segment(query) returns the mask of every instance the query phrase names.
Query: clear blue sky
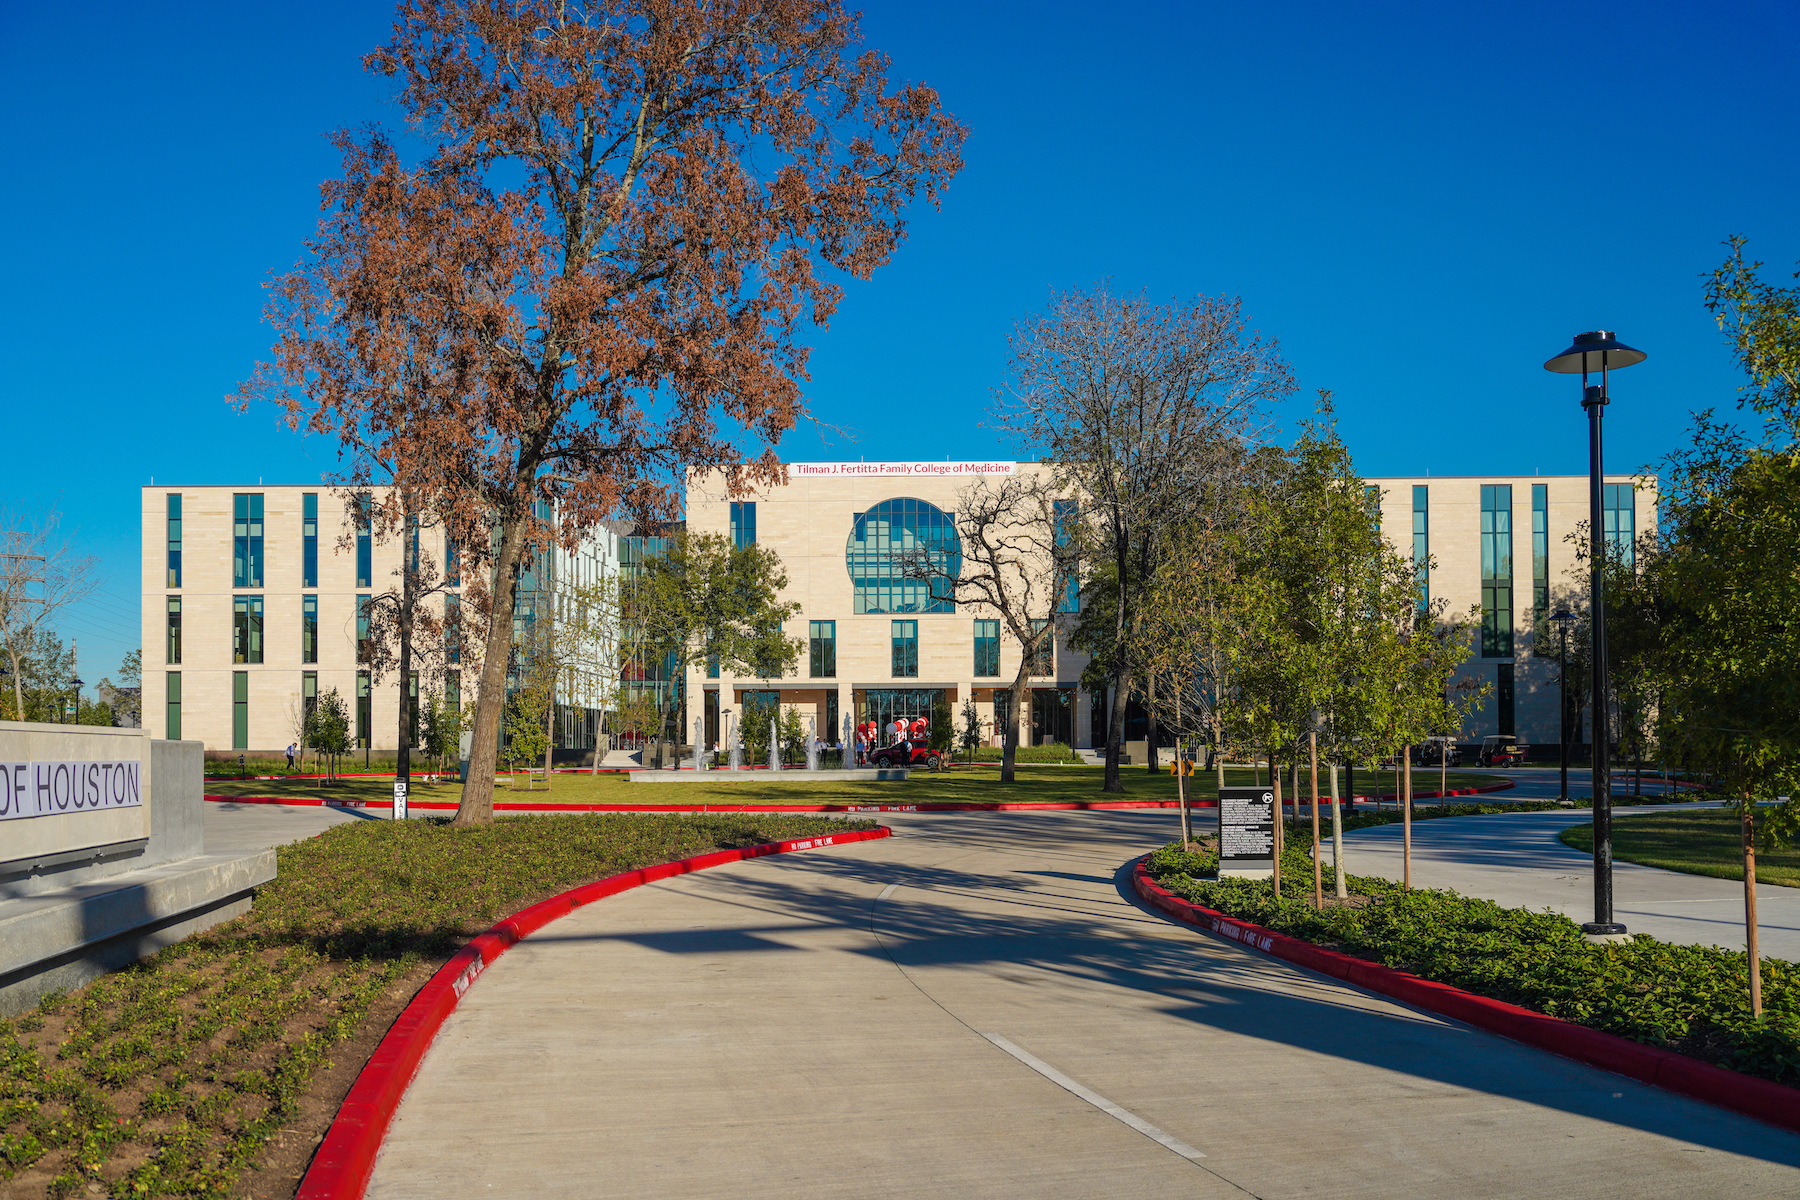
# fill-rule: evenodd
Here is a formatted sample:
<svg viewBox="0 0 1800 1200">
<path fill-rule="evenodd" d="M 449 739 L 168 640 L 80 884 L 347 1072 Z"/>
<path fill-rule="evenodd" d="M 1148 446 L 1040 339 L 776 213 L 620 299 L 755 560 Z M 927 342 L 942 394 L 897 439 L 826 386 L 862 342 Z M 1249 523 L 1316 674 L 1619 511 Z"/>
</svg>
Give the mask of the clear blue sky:
<svg viewBox="0 0 1800 1200">
<path fill-rule="evenodd" d="M 891 53 L 898 76 L 931 82 L 972 130 L 966 165 L 939 213 L 919 212 L 897 261 L 851 291 L 830 329 L 816 334 L 810 402 L 818 417 L 860 434 L 830 447 L 804 432 L 783 446 L 789 458 L 988 457 L 998 449 L 976 425 L 1003 368 L 1007 330 L 1053 290 L 1101 280 L 1160 298 L 1236 292 L 1259 328 L 1279 338 L 1306 389 L 1332 388 L 1347 437 L 1365 474 L 1581 472 L 1587 464 L 1575 384 L 1539 367 L 1573 332 L 1608 326 L 1652 357 L 1617 380 L 1609 422 L 1609 468 L 1640 467 L 1679 443 L 1691 409 L 1734 403 L 1735 369 L 1700 301 L 1700 279 L 1736 232 L 1784 279 L 1799 259 L 1800 10 L 1789 0 L 1705 4 L 983 4 L 883 0 L 864 9 L 868 42 Z M 10 133 L 0 211 L 12 231 L 0 300 L 0 402 L 8 451 L 0 495 L 8 505 L 56 506 L 103 566 L 105 592 L 62 630 L 81 639 L 84 679 L 98 680 L 137 639 L 137 488 L 145 483 L 316 482 L 334 451 L 278 430 L 270 411 L 233 412 L 224 399 L 269 345 L 260 283 L 293 262 L 316 217 L 317 187 L 337 166 L 324 137 L 334 126 L 400 119 L 383 86 L 357 65 L 391 22 L 386 3 L 86 5 L 79 12 L 8 0 L 0 11 L 0 84 Z"/>
</svg>

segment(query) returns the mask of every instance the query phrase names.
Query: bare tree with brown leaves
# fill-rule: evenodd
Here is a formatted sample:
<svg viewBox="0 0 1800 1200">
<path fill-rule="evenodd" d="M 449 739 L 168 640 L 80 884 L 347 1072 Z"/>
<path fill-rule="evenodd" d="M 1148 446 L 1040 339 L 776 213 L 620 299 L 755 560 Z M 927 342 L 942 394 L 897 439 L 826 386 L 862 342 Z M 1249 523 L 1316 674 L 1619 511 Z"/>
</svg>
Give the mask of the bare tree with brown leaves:
<svg viewBox="0 0 1800 1200">
<path fill-rule="evenodd" d="M 1135 682 L 1129 646 L 1138 633 L 1137 602 L 1166 549 L 1170 531 L 1193 513 L 1214 466 L 1214 448 L 1240 445 L 1255 435 L 1265 406 L 1290 394 L 1295 383 L 1275 343 L 1247 327 L 1238 298 L 1201 296 L 1186 304 L 1152 305 L 1144 297 L 1116 297 L 1103 284 L 1090 291 L 1053 294 L 1049 310 L 1019 323 L 1011 337 L 1010 383 L 997 394 L 991 423 L 1014 441 L 1023 455 L 1052 461 L 1063 492 L 1080 498 L 1083 535 L 1091 551 L 1095 581 L 1111 589 L 1108 629 L 1084 622 L 1085 648 L 1103 663 L 1112 688 L 1103 791 L 1123 792 L 1120 765 L 1126 705 Z"/>
<path fill-rule="evenodd" d="M 493 771 L 518 570 L 535 549 L 616 515 L 665 520 L 677 514 L 688 468 L 720 470 L 733 493 L 784 482 L 774 445 L 802 416 L 808 352 L 798 336 L 832 316 L 843 290 L 821 270 L 864 279 L 888 260 L 905 234 L 904 207 L 919 197 L 934 203 L 957 170 L 966 132 L 925 85 L 889 86 L 885 56 L 860 47 L 857 21 L 833 0 L 591 0 L 404 0 L 390 42 L 364 61 L 399 84 L 401 103 L 430 150 L 416 166 L 380 130 L 339 133 L 345 173 L 323 187 L 324 218 L 302 265 L 275 284 L 269 314 L 280 335 L 273 358 L 239 393 L 282 403 L 293 426 L 341 437 L 360 454 L 392 466 L 398 482 L 419 490 L 496 585 L 459 824 L 491 821 Z M 562 515 L 555 531 L 533 515 L 547 501 Z"/>
<path fill-rule="evenodd" d="M 59 533 L 60 514 L 53 510 L 40 516 L 21 509 L 0 509 L 0 649 L 5 653 L 13 691 L 10 720 L 26 720 L 24 680 L 28 673 L 26 661 L 41 633 L 48 632 L 57 613 L 85 599 L 98 585 L 96 558 L 75 555 L 71 540 Z"/>
<path fill-rule="evenodd" d="M 930 582 L 932 597 L 998 616 L 1022 654 L 1009 692 L 1009 715 L 1005 723 L 1000 783 L 1014 783 L 1019 730 L 1035 662 L 1052 648 L 1059 627 L 1066 628 L 1072 619 L 1068 604 L 1078 567 L 1073 524 L 1077 519 L 1073 502 L 1058 499 L 1051 477 L 1014 476 L 992 483 L 984 480 L 959 492 L 955 522 L 961 550 L 959 562 L 936 546 L 924 546 L 904 559 L 902 575 Z"/>
</svg>

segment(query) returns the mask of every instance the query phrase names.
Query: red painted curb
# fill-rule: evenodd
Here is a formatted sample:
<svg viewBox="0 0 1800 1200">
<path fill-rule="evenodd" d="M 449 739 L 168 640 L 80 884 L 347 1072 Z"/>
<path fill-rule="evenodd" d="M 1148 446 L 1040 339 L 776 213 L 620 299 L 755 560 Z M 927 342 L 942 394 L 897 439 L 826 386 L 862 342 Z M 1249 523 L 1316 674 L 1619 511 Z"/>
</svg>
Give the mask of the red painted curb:
<svg viewBox="0 0 1800 1200">
<path fill-rule="evenodd" d="M 349 1091 L 296 1193 L 296 1200 L 361 1200 L 371 1177 L 373 1166 L 389 1123 L 441 1025 L 481 973 L 518 941 L 582 906 L 645 884 L 724 864 L 768 855 L 888 837 L 892 831 L 885 828 L 846 832 L 714 852 L 622 873 L 586 884 L 512 914 L 471 941 L 448 960 L 418 992 L 382 1040 Z"/>
<path fill-rule="evenodd" d="M 1553 1053 L 1742 1114 L 1790 1131 L 1800 1131 L 1800 1090 L 1750 1076 L 1438 982 L 1322 947 L 1200 906 L 1171 893 L 1149 877 L 1145 869 L 1148 854 L 1132 865 L 1133 886 L 1139 895 L 1164 913 L 1310 970 Z"/>
<path fill-rule="evenodd" d="M 966 811 L 989 812 L 1038 811 L 1092 811 L 1138 809 L 1179 809 L 1179 800 L 1158 801 L 1028 802 L 993 803 L 843 804 L 786 805 L 774 804 L 566 804 L 496 801 L 494 811 L 599 813 L 616 812 L 722 813 L 905 813 Z M 391 800 L 338 800 L 317 798 L 240 796 L 208 794 L 203 797 L 208 802 L 326 807 L 392 809 Z M 432 811 L 454 811 L 459 805 L 453 801 L 412 800 L 408 808 Z M 1456 796 L 1502 791 L 1517 786 L 1509 780 L 1482 788 L 1453 790 L 1445 795 Z M 1190 808 L 1217 808 L 1217 800 L 1192 800 Z M 1414 800 L 1437 798 L 1440 793 L 1415 793 Z M 1385 794 L 1361 800 L 1391 800 L 1397 798 Z M 1310 800 L 1301 804 L 1302 809 L 1310 807 Z"/>
</svg>

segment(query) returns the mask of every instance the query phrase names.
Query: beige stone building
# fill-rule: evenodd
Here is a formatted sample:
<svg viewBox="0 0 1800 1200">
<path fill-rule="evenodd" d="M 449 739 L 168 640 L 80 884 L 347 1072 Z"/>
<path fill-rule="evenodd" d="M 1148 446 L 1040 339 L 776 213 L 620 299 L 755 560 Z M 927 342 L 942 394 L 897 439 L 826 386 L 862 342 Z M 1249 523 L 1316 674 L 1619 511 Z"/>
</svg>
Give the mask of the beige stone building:
<svg viewBox="0 0 1800 1200">
<path fill-rule="evenodd" d="M 938 699 L 956 712 L 970 698 L 989 727 L 1019 665 L 1020 644 L 1006 634 L 997 614 L 967 605 L 933 603 L 925 584 L 901 578 L 898 559 L 909 549 L 953 538 L 958 493 L 984 480 L 1036 472 L 1035 463 L 995 462 L 789 464 L 790 483 L 738 503 L 700 482 L 689 483 L 686 528 L 768 546 L 778 553 L 789 577 L 784 599 L 801 604 L 804 615 L 786 629 L 805 644 L 797 677 L 776 680 L 689 673 L 686 694 L 701 701 L 689 708 L 688 725 L 703 719 L 706 745 L 720 744 L 721 714 L 740 712 L 747 699 L 798 708 L 827 742 L 838 742 L 846 721 L 886 723 L 897 716 L 927 716 Z M 1076 685 L 1087 660 L 1058 640 L 1042 674 L 1033 676 L 1029 736 L 1083 746 L 1090 745 L 1091 698 Z"/>
<path fill-rule="evenodd" d="M 374 680 L 358 656 L 358 598 L 394 588 L 404 544 L 360 534 L 342 496 L 323 486 L 143 488 L 143 724 L 154 736 L 202 739 L 210 752 L 276 752 L 298 738 L 298 717 L 309 697 L 335 686 L 351 712 L 353 741 L 390 752 L 395 746 L 401 704 L 415 697 L 398 679 Z M 764 544 L 781 555 L 789 580 L 785 597 L 803 610 L 787 631 L 805 646 L 796 675 L 782 679 L 739 678 L 696 669 L 684 680 L 684 742 L 700 722 L 707 745 L 721 744 L 721 716 L 740 712 L 747 700 L 797 708 L 832 743 L 847 723 L 927 714 L 939 699 L 956 711 L 970 699 L 990 730 L 1019 664 L 1020 648 L 993 612 L 933 602 L 924 585 L 901 578 L 897 558 L 918 545 L 952 546 L 959 493 L 980 481 L 1038 472 L 1036 463 L 997 462 L 790 463 L 790 483 L 737 502 L 697 481 L 688 488 L 686 528 Z M 1482 612 L 1480 643 L 1466 673 L 1495 692 L 1462 733 L 1467 741 L 1504 731 L 1545 747 L 1557 741 L 1556 659 L 1533 656 L 1534 634 L 1560 605 L 1581 606 L 1570 535 L 1587 519 L 1587 477 L 1432 477 L 1366 479 L 1380 496 L 1382 530 L 1403 554 L 1436 562 L 1421 578 L 1422 598 Z M 1025 737 L 1089 748 L 1103 744 L 1102 703 L 1078 686 L 1087 659 L 1058 638 L 1020 718 Z M 574 556 L 560 552 L 525 589 L 525 606 L 554 602 L 558 582 L 589 580 L 654 547 L 622 526 L 597 530 Z M 1606 487 L 1608 537 L 1625 542 L 1655 526 L 1653 482 L 1612 475 Z M 564 695 L 557 740 L 565 749 L 592 745 L 593 697 Z M 445 561 L 442 532 L 423 531 L 419 553 Z M 1126 739 L 1143 737 L 1143 719 L 1133 706 Z"/>
<path fill-rule="evenodd" d="M 952 522 L 960 491 L 983 479 L 1040 470 L 1036 463 L 984 463 L 790 463 L 790 484 L 738 502 L 699 483 L 689 486 L 687 528 L 765 545 L 779 553 L 790 579 L 785 597 L 803 609 L 786 631 L 806 644 L 797 676 L 778 680 L 689 675 L 686 694 L 702 701 L 687 723 L 703 720 L 707 744 L 719 743 L 721 713 L 740 711 L 746 700 L 797 707 L 830 742 L 851 722 L 923 713 L 940 697 L 955 711 L 971 698 L 985 722 L 995 721 L 995 695 L 1011 685 L 1020 651 L 991 613 L 964 606 L 931 605 L 923 587 L 896 578 L 894 548 L 940 538 Z M 1498 731 L 1549 747 L 1559 738 L 1554 659 L 1533 656 L 1534 633 L 1560 604 L 1581 604 L 1570 592 L 1576 551 L 1567 539 L 1588 516 L 1587 476 L 1368 478 L 1380 498 L 1382 530 L 1401 553 L 1436 564 L 1421 575 L 1422 597 L 1457 611 L 1481 609 L 1479 643 L 1465 673 L 1494 692 L 1462 732 L 1468 742 Z M 1031 710 L 1020 714 L 1023 734 L 1036 742 L 1055 738 L 1084 749 L 1104 745 L 1103 703 L 1077 686 L 1087 659 L 1058 641 L 1048 671 L 1033 677 Z M 1609 475 L 1605 489 L 1608 537 L 1626 542 L 1655 525 L 1654 481 Z M 1142 717 L 1128 723 L 1127 741 L 1143 737 Z"/>
<path fill-rule="evenodd" d="M 1462 731 L 1466 741 L 1493 734 L 1511 734 L 1537 747 L 1555 747 L 1560 736 L 1554 627 L 1546 623 L 1562 607 L 1578 613 L 1586 608 L 1586 576 L 1576 579 L 1576 548 L 1570 538 L 1589 519 L 1589 477 L 1565 476 L 1430 476 L 1423 478 L 1368 478 L 1365 484 L 1380 491 L 1382 531 L 1395 546 L 1419 563 L 1429 555 L 1435 564 L 1421 582 L 1424 598 L 1443 601 L 1451 612 L 1480 609 L 1478 645 L 1463 674 L 1469 679 L 1492 686 L 1492 695 Z M 1603 530 L 1608 542 L 1631 550 L 1637 536 L 1656 528 L 1657 498 L 1654 478 L 1609 474 L 1603 485 Z M 1571 723 L 1570 740 L 1584 741 Z M 1590 728 L 1584 714 L 1578 729 Z"/>
<path fill-rule="evenodd" d="M 374 679 L 358 640 L 367 636 L 359 618 L 362 600 L 397 588 L 402 556 L 410 548 L 440 569 L 457 566 L 441 528 L 426 526 L 413 537 L 382 538 L 358 521 L 345 496 L 325 486 L 224 486 L 142 488 L 142 724 L 153 736 L 204 741 L 208 753 L 237 752 L 269 756 L 300 740 L 300 715 L 315 696 L 335 687 L 350 714 L 353 746 L 391 752 L 397 747 L 401 706 L 420 703 L 418 680 Z M 522 620 L 554 600 L 559 580 L 583 581 L 618 568 L 618 536 L 613 530 L 599 530 L 574 555 L 558 549 L 522 581 Z M 579 696 L 563 696 L 562 725 L 592 725 Z M 453 702 L 464 694 L 459 667 L 451 662 L 442 685 Z M 461 587 L 427 601 L 440 614 L 445 603 L 460 603 Z M 564 741 L 580 742 L 579 729 L 561 729 Z"/>
</svg>

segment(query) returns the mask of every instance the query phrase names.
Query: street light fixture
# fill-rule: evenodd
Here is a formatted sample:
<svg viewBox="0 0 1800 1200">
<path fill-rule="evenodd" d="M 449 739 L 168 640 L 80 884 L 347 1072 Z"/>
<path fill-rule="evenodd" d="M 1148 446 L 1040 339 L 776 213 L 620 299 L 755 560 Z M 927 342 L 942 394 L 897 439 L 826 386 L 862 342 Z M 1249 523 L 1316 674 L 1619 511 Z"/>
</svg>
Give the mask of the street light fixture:
<svg viewBox="0 0 1800 1200">
<path fill-rule="evenodd" d="M 70 684 L 74 697 L 74 704 L 73 711 L 75 719 L 74 723 L 79 723 L 79 702 L 80 690 L 84 683 L 79 677 L 72 676 Z"/>
<path fill-rule="evenodd" d="M 1570 347 L 1543 363 L 1546 371 L 1582 375 L 1582 405 L 1589 416 L 1590 479 L 1590 604 L 1593 725 L 1592 779 L 1594 827 L 1595 919 L 1581 927 L 1585 934 L 1599 936 L 1624 935 L 1625 926 L 1613 920 L 1612 853 L 1610 832 L 1611 794 L 1609 739 L 1610 729 L 1604 607 L 1603 470 L 1602 420 L 1604 407 L 1609 403 L 1609 371 L 1643 362 L 1647 355 L 1618 341 L 1610 330 L 1577 334 Z M 1591 387 L 1588 378 L 1598 371 L 1601 384 Z"/>
<path fill-rule="evenodd" d="M 1566 609 L 1560 609 L 1548 619 L 1557 625 L 1559 636 L 1559 708 L 1560 780 L 1559 799 L 1568 800 L 1568 777 L 1569 763 L 1567 661 L 1568 629 L 1578 619 Z"/>
</svg>

